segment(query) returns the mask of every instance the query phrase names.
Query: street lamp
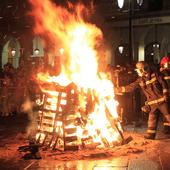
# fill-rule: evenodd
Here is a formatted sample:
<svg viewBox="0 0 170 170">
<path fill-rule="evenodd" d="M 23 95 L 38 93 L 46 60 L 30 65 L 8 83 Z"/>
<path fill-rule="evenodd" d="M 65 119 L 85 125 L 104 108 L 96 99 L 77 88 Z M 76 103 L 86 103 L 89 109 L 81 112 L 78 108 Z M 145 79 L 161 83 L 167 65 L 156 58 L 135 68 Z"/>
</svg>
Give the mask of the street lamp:
<svg viewBox="0 0 170 170">
<path fill-rule="evenodd" d="M 38 37 L 35 37 L 35 44 L 36 48 L 34 49 L 34 53 L 35 55 L 39 55 L 40 51 L 40 49 L 38 47 Z"/>
<path fill-rule="evenodd" d="M 141 6 L 143 4 L 143 0 L 137 0 L 138 5 Z"/>
<path fill-rule="evenodd" d="M 119 8 L 122 8 L 124 4 L 124 0 L 117 0 Z M 140 7 L 143 3 L 143 0 L 137 0 L 137 3 Z M 130 1 L 132 0 L 128 0 Z"/>
<path fill-rule="evenodd" d="M 118 0 L 118 4 L 119 8 L 122 8 L 124 4 L 124 0 Z"/>
<path fill-rule="evenodd" d="M 133 36 L 132 32 L 133 34 L 132 28 L 133 30 L 132 23 L 132 14 L 133 8 L 132 10 L 133 6 L 131 5 L 135 3 L 131 2 L 135 0 L 128 0 L 129 4 L 129 52 L 130 60 L 133 60 L 134 59 L 133 46 Z M 117 0 L 119 8 L 123 8 L 124 2 L 126 0 Z M 143 3 L 143 0 L 136 0 L 137 3 L 140 7 Z"/>
<path fill-rule="evenodd" d="M 37 47 L 34 51 L 34 54 L 37 55 L 41 52 L 40 51 Z"/>
<path fill-rule="evenodd" d="M 12 58 L 13 57 L 14 57 L 16 53 L 16 51 L 14 47 L 11 51 Z"/>
<path fill-rule="evenodd" d="M 122 45 L 121 44 L 118 48 L 120 54 L 122 54 L 124 49 L 124 46 Z"/>
</svg>

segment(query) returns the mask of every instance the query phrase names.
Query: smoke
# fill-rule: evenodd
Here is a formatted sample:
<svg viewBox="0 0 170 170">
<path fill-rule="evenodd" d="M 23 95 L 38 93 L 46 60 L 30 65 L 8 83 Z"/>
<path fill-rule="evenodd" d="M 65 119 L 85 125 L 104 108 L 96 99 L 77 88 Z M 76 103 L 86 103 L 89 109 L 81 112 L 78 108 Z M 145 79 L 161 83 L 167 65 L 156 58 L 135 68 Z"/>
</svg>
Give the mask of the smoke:
<svg viewBox="0 0 170 170">
<path fill-rule="evenodd" d="M 24 112 L 28 114 L 29 122 L 28 127 L 27 125 L 26 131 L 28 139 L 32 139 L 34 138 L 35 140 L 35 135 L 37 131 L 38 126 L 37 122 L 37 118 L 38 114 L 34 111 L 34 109 L 36 105 L 37 104 L 33 101 L 31 101 L 29 97 L 27 97 L 21 107 L 21 111 Z"/>
</svg>

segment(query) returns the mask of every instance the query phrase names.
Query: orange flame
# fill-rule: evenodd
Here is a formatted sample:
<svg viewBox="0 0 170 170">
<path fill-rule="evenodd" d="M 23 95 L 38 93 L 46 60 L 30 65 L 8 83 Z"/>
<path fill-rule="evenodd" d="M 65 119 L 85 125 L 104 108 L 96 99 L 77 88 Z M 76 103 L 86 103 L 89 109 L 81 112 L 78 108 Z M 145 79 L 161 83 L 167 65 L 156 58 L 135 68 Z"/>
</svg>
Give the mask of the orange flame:
<svg viewBox="0 0 170 170">
<path fill-rule="evenodd" d="M 95 102 L 94 110 L 87 116 L 87 123 L 83 130 L 81 127 L 77 127 L 77 135 L 81 138 L 85 137 L 84 136 L 83 132 L 85 128 L 88 132 L 88 136 L 92 136 L 93 140 L 102 143 L 103 138 L 107 139 L 110 146 L 112 146 L 112 142 L 118 140 L 119 134 L 113 127 L 111 120 L 107 120 L 111 118 L 116 122 L 118 119 L 118 115 L 116 109 L 117 103 L 114 99 L 114 88 L 112 82 L 108 78 L 106 74 L 99 72 L 98 64 L 98 60 L 99 56 L 97 49 L 101 41 L 103 36 L 101 30 L 94 25 L 87 22 L 83 19 L 84 14 L 88 14 L 88 10 L 81 4 L 79 4 L 73 7 L 70 3 L 67 9 L 56 5 L 52 3 L 48 0 L 43 0 L 43 4 L 41 0 L 30 0 L 32 7 L 32 14 L 35 19 L 35 33 L 39 34 L 43 36 L 45 35 L 51 43 L 55 44 L 56 48 L 63 46 L 64 54 L 61 59 L 62 69 L 60 76 L 51 76 L 48 74 L 38 73 L 38 80 L 42 82 L 49 82 L 58 84 L 62 86 L 66 86 L 72 82 L 74 82 L 78 87 L 80 91 L 83 89 L 85 95 L 88 93 L 89 89 L 92 97 Z M 84 108 L 85 106 L 85 102 L 80 92 L 79 98 L 81 107 Z M 42 88 L 43 91 L 47 92 L 45 89 Z M 107 111 L 110 115 L 108 118 Z M 49 93 L 52 94 L 52 92 L 48 92 Z M 120 129 L 120 124 L 118 123 Z"/>
</svg>

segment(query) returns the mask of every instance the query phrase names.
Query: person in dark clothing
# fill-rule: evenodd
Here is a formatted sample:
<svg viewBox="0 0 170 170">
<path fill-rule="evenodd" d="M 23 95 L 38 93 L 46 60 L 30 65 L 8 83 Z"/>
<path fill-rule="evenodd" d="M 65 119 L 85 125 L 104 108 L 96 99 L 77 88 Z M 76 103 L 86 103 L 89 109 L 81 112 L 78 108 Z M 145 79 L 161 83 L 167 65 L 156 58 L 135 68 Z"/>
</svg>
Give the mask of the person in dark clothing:
<svg viewBox="0 0 170 170">
<path fill-rule="evenodd" d="M 169 113 L 167 100 L 168 96 L 168 92 L 167 85 L 163 78 L 157 72 L 153 72 L 148 64 L 142 61 L 141 61 L 136 64 L 136 69 L 138 76 L 137 80 L 126 86 L 123 86 L 115 89 L 116 92 L 130 92 L 134 90 L 139 87 L 141 88 L 146 98 L 145 106 L 142 107 L 142 111 L 143 109 L 149 113 L 148 124 L 147 134 L 144 137 L 147 139 L 155 139 L 156 135 L 156 131 L 158 123 L 157 120 L 157 110 L 159 110 L 163 115 L 169 126 L 170 126 L 170 115 Z"/>
</svg>

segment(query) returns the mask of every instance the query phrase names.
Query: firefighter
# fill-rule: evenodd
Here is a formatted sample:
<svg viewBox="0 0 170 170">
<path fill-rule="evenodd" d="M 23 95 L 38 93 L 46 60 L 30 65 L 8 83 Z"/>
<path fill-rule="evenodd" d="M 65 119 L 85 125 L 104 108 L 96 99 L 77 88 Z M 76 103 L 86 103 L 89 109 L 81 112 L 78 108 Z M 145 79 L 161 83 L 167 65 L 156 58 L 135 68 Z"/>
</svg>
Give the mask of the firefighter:
<svg viewBox="0 0 170 170">
<path fill-rule="evenodd" d="M 170 95 L 170 57 L 166 56 L 162 58 L 160 62 L 160 72 L 162 73 L 163 77 L 166 82 L 168 86 L 168 90 Z"/>
<path fill-rule="evenodd" d="M 157 123 L 158 125 L 157 118 L 157 110 L 161 110 L 160 111 L 164 116 L 166 121 L 170 124 L 170 115 L 168 110 L 167 97 L 168 93 L 167 86 L 166 82 L 163 79 L 157 72 L 153 72 L 148 64 L 142 61 L 136 63 L 136 71 L 138 75 L 138 76 L 137 80 L 126 86 L 123 86 L 115 89 L 115 92 L 131 92 L 135 89 L 139 87 L 142 89 L 146 98 L 145 106 L 142 107 L 142 110 L 149 113 L 148 123 L 148 127 L 146 135 L 144 137 L 147 139 L 155 139 L 156 135 Z"/>
<path fill-rule="evenodd" d="M 168 101 L 169 111 L 170 109 L 170 57 L 166 56 L 164 56 L 160 61 L 160 72 L 163 77 L 163 78 L 166 82 L 168 86 L 168 93 L 169 91 Z M 170 134 L 170 127 L 168 123 L 169 122 L 164 122 L 164 133 L 166 134 Z"/>
</svg>

